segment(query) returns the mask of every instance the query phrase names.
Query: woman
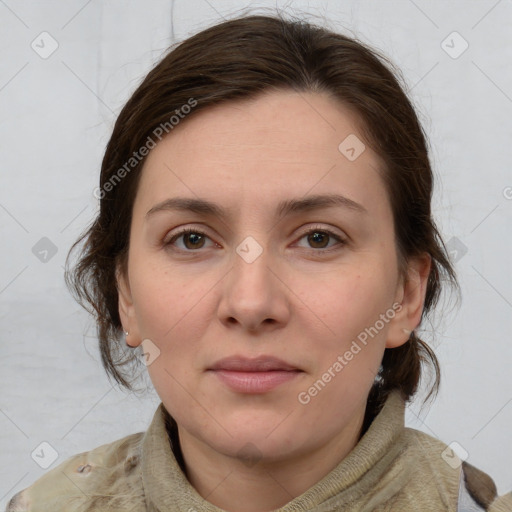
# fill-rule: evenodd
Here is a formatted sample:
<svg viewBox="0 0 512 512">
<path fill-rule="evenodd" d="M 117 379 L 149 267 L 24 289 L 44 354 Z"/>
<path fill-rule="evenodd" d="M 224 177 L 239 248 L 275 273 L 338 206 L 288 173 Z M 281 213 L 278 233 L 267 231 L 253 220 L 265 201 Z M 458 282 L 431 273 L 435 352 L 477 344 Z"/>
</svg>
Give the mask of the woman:
<svg viewBox="0 0 512 512">
<path fill-rule="evenodd" d="M 84 242 L 81 258 L 67 278 L 78 299 L 91 305 L 96 316 L 103 364 L 109 375 L 130 390 L 138 353 L 123 359 L 123 345 L 139 348 L 161 402 L 148 429 L 70 458 L 13 498 L 6 510 L 259 511 L 392 511 L 512 510 L 512 494 L 498 498 L 492 478 L 458 458 L 443 442 L 404 426 L 404 406 L 416 393 L 423 363 L 432 365 L 436 378 L 430 394 L 436 392 L 440 374 L 435 354 L 414 332 L 439 298 L 443 279 L 457 287 L 456 277 L 431 214 L 433 179 L 424 135 L 414 110 L 384 58 L 354 40 L 308 24 L 252 15 L 218 24 L 179 44 L 150 72 L 120 113 L 103 159 L 99 189 L 100 213 L 78 244 Z"/>
</svg>

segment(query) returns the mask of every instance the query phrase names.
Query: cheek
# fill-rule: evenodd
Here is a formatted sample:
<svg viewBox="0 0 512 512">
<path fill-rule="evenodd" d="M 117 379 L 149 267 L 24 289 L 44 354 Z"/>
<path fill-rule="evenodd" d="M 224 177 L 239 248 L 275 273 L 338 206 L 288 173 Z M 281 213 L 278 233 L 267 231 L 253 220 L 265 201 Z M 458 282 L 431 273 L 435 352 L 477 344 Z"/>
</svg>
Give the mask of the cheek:
<svg viewBox="0 0 512 512">
<path fill-rule="evenodd" d="M 370 269 L 350 276 L 340 277 L 337 281 L 331 280 L 323 296 L 317 295 L 316 307 L 322 310 L 322 321 L 309 336 L 318 340 L 310 348 L 314 361 L 311 368 L 313 374 L 302 391 L 315 402 L 318 409 L 330 408 L 334 403 L 344 407 L 351 403 L 357 403 L 360 398 L 369 392 L 379 368 L 384 352 L 388 329 L 394 315 L 392 307 L 393 295 L 383 266 L 379 272 L 376 264 Z"/>
<path fill-rule="evenodd" d="M 201 300 L 212 286 L 208 284 L 208 279 L 203 275 L 191 276 L 179 269 L 170 268 L 163 258 L 141 252 L 134 253 L 131 260 L 130 277 L 132 296 L 140 334 L 144 338 L 149 338 L 163 344 L 170 340 L 176 339 L 176 334 L 183 330 L 186 324 L 188 335 L 193 340 L 193 330 L 197 324 L 189 320 L 200 316 L 206 302 Z"/>
<path fill-rule="evenodd" d="M 374 325 L 379 319 L 381 314 L 385 314 L 392 304 L 393 296 L 392 289 L 384 274 L 375 270 L 377 264 L 367 271 L 344 275 L 341 271 L 338 278 L 333 278 L 324 282 L 322 287 L 317 288 L 322 292 L 313 293 L 303 290 L 304 302 L 309 305 L 329 330 L 333 336 L 327 338 L 333 340 L 333 345 L 339 348 L 354 339 L 362 332 Z M 379 324 L 379 330 L 387 330 Z"/>
<path fill-rule="evenodd" d="M 385 347 L 385 343 L 390 322 L 394 316 L 392 305 L 393 296 L 382 275 L 363 274 L 345 279 L 341 279 L 336 283 L 331 283 L 321 301 L 316 302 L 318 307 L 323 303 L 322 324 L 315 328 L 315 333 L 310 330 L 309 337 L 318 341 L 308 347 L 312 356 L 311 377 L 301 390 L 315 403 L 315 409 L 324 411 L 337 406 L 347 408 L 348 404 L 355 409 L 362 396 L 366 397 L 373 383 L 381 362 Z M 314 424 L 314 417 L 309 418 Z"/>
<path fill-rule="evenodd" d="M 201 299 L 207 292 L 209 288 L 203 279 L 189 279 L 182 274 L 163 268 L 146 257 L 138 261 L 146 261 L 144 266 L 136 264 L 137 260 L 133 259 L 131 285 L 139 332 L 142 339 L 149 339 L 152 343 L 145 342 L 144 351 L 148 346 L 153 355 L 147 370 L 156 391 L 172 415 L 181 419 L 182 411 L 189 410 L 191 399 L 188 390 L 197 378 L 198 355 L 200 351 L 199 341 L 204 330 L 204 322 L 208 322 L 208 313 L 205 309 L 206 301 Z M 202 404 L 205 400 L 196 390 L 194 395 Z"/>
<path fill-rule="evenodd" d="M 191 401 L 190 390 L 194 389 L 194 399 L 207 404 L 210 398 L 203 396 L 197 386 L 203 360 L 204 347 L 200 344 L 212 321 L 211 298 L 213 282 L 204 274 L 192 276 L 182 271 L 170 269 L 168 265 L 159 261 L 154 261 L 148 256 L 137 259 L 133 257 L 132 292 L 140 337 L 152 341 L 144 343 L 144 351 L 147 347 L 157 355 L 152 358 L 147 370 L 156 391 L 173 416 L 183 421 L 182 411 L 189 411 Z"/>
</svg>

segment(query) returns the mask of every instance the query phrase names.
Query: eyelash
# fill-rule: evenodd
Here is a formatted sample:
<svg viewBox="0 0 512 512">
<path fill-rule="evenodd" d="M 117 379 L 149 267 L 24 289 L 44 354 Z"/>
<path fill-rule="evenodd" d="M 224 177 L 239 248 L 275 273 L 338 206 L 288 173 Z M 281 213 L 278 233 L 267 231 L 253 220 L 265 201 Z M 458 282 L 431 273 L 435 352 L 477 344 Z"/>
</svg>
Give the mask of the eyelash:
<svg viewBox="0 0 512 512">
<path fill-rule="evenodd" d="M 191 228 L 184 228 L 172 236 L 168 241 L 164 241 L 163 245 L 166 248 L 170 248 L 175 251 L 180 252 L 195 253 L 200 251 L 203 247 L 196 250 L 190 249 L 180 249 L 172 248 L 172 244 L 182 236 L 188 234 L 195 234 L 209 238 L 208 235 L 199 229 Z M 311 228 L 300 236 L 299 240 L 313 233 L 318 233 L 325 234 L 334 239 L 338 242 L 337 246 L 344 246 L 348 242 L 330 230 L 318 227 Z M 314 252 L 320 252 L 329 253 L 332 251 L 337 249 L 336 245 L 328 248 L 309 248 Z"/>
</svg>

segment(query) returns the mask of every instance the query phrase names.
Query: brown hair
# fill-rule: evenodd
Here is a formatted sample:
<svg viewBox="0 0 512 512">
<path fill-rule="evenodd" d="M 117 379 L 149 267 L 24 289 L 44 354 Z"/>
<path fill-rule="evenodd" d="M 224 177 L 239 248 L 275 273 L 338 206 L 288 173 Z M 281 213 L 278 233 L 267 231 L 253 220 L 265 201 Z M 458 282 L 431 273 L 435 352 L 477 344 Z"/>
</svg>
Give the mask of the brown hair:
<svg viewBox="0 0 512 512">
<path fill-rule="evenodd" d="M 443 275 L 459 289 L 455 274 L 431 214 L 433 179 L 425 136 L 414 109 L 399 81 L 400 74 L 387 59 L 357 40 L 300 20 L 286 20 L 281 17 L 255 15 L 229 20 L 204 30 L 174 47 L 147 75 L 119 114 L 102 161 L 100 181 L 100 212 L 90 227 L 72 247 L 69 255 L 83 241 L 84 246 L 76 266 L 66 272 L 66 280 L 78 301 L 95 315 L 102 362 L 107 374 L 131 391 L 131 363 L 139 357 L 127 350 L 121 334 L 116 277 L 116 265 L 126 268 L 132 210 L 144 159 L 138 153 L 163 125 L 168 133 L 185 110 L 184 105 L 195 105 L 190 116 L 213 105 L 237 99 L 251 98 L 264 91 L 283 89 L 326 93 L 353 109 L 359 116 L 365 141 L 379 154 L 385 165 L 383 177 L 392 207 L 400 272 L 405 271 L 408 258 L 425 252 L 431 255 L 432 261 L 422 316 L 422 320 L 438 301 Z M 422 371 L 422 363 L 428 363 L 436 376 L 428 396 L 438 391 L 440 379 L 439 364 L 431 348 L 413 332 L 407 343 L 397 348 L 385 350 L 381 368 L 370 393 L 368 404 L 375 410 L 391 390 L 397 389 L 409 400 L 417 390 Z M 129 364 L 130 373 L 120 370 Z"/>
</svg>

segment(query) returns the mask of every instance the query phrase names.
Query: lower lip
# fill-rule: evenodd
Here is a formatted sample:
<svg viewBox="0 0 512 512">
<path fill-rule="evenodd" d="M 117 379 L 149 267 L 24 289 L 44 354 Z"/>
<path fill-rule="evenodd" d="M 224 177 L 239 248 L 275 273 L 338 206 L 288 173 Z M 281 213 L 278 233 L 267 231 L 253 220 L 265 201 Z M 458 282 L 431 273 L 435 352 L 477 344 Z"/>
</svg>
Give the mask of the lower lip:
<svg viewBox="0 0 512 512">
<path fill-rule="evenodd" d="M 234 391 L 245 393 L 263 393 L 271 390 L 286 382 L 290 381 L 297 377 L 302 372 L 298 371 L 272 371 L 250 372 L 218 370 L 213 372 L 223 382 Z"/>
</svg>

